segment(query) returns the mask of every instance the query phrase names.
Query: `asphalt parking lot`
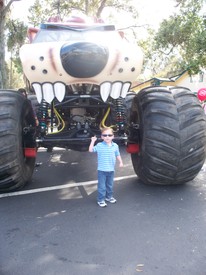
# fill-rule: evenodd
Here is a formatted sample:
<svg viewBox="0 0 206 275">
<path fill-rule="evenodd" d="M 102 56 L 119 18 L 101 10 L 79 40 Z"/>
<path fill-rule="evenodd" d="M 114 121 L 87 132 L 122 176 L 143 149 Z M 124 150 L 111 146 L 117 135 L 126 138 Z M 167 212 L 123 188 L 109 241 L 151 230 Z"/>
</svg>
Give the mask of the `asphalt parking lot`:
<svg viewBox="0 0 206 275">
<path fill-rule="evenodd" d="M 7 275 L 71 275 L 92 274 L 131 275 L 135 274 L 160 275 L 206 275 L 206 191 L 206 166 L 205 164 L 197 177 L 186 185 L 169 187 L 161 186 L 147 186 L 141 183 L 134 173 L 129 156 L 122 147 L 122 157 L 125 165 L 123 169 L 117 168 L 115 179 L 115 195 L 118 202 L 114 205 L 109 205 L 103 209 L 96 205 L 96 159 L 94 155 L 87 152 L 83 153 L 58 149 L 49 154 L 43 149 L 39 151 L 37 161 L 43 163 L 35 169 L 32 182 L 19 192 L 0 195 L 0 222 L 1 228 L 0 243 L 0 275 Z"/>
</svg>

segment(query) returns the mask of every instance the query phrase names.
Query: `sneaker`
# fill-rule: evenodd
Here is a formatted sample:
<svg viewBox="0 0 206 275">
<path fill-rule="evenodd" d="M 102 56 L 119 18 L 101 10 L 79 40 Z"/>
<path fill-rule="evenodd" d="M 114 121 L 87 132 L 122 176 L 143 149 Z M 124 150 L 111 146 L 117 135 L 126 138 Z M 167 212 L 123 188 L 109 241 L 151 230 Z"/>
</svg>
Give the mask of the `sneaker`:
<svg viewBox="0 0 206 275">
<path fill-rule="evenodd" d="M 104 202 L 106 201 L 100 201 L 102 202 L 97 202 L 97 204 L 101 207 L 106 207 L 108 205 Z"/>
<path fill-rule="evenodd" d="M 106 198 L 105 200 L 111 203 L 116 203 L 117 200 L 113 197 L 109 198 L 111 199 Z"/>
<path fill-rule="evenodd" d="M 43 164 L 40 162 L 36 162 L 35 165 L 35 167 L 38 167 Z"/>
</svg>

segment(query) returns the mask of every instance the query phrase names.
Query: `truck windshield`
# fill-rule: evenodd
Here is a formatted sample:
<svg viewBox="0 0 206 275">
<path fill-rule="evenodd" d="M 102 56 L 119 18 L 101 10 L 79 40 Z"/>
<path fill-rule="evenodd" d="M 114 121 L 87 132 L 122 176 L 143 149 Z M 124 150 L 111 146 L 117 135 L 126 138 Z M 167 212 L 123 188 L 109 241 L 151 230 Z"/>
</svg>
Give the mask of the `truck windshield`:
<svg viewBox="0 0 206 275">
<path fill-rule="evenodd" d="M 78 41 L 83 39 L 85 33 L 72 31 L 66 30 L 40 30 L 33 41 L 33 43 L 49 42 L 68 41 Z"/>
<path fill-rule="evenodd" d="M 107 44 L 110 43 L 114 43 L 112 44 L 118 43 L 121 38 L 117 31 L 100 31 L 102 32 L 94 31 L 87 31 L 83 32 L 68 30 L 40 30 L 35 37 L 32 43 L 53 42 L 60 42 L 71 41 L 75 42 L 84 41 L 89 41 L 105 43 L 107 40 Z"/>
</svg>

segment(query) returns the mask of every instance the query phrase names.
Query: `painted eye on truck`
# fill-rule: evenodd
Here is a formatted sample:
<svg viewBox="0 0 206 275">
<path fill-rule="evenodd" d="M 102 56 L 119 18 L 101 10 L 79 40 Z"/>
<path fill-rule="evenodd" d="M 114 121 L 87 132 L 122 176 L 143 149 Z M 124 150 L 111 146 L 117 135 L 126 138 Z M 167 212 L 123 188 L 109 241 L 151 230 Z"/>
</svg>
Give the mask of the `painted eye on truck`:
<svg viewBox="0 0 206 275">
<path fill-rule="evenodd" d="M 60 53 L 62 65 L 65 71 L 71 76 L 77 78 L 86 78 L 93 77 L 99 74 L 103 70 L 106 65 L 108 61 L 109 52 L 107 48 L 103 46 L 97 44 L 86 42 L 79 42 L 72 44 L 66 44 L 62 46 Z"/>
</svg>

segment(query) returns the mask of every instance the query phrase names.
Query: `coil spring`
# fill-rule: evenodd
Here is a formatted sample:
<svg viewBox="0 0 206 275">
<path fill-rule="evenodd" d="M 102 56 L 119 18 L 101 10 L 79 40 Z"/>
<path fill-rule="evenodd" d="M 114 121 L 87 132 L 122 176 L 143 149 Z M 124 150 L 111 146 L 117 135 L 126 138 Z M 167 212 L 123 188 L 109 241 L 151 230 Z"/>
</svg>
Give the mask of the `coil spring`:
<svg viewBox="0 0 206 275">
<path fill-rule="evenodd" d="M 45 130 L 47 129 L 47 125 L 48 111 L 48 106 L 49 104 L 44 100 L 43 99 L 38 109 L 38 111 L 37 115 L 39 122 L 39 126 L 42 127 L 40 128 Z"/>
<path fill-rule="evenodd" d="M 119 98 L 115 100 L 115 105 L 116 117 L 116 121 L 118 125 L 124 124 L 125 122 L 125 110 L 123 102 L 123 98 Z"/>
</svg>

